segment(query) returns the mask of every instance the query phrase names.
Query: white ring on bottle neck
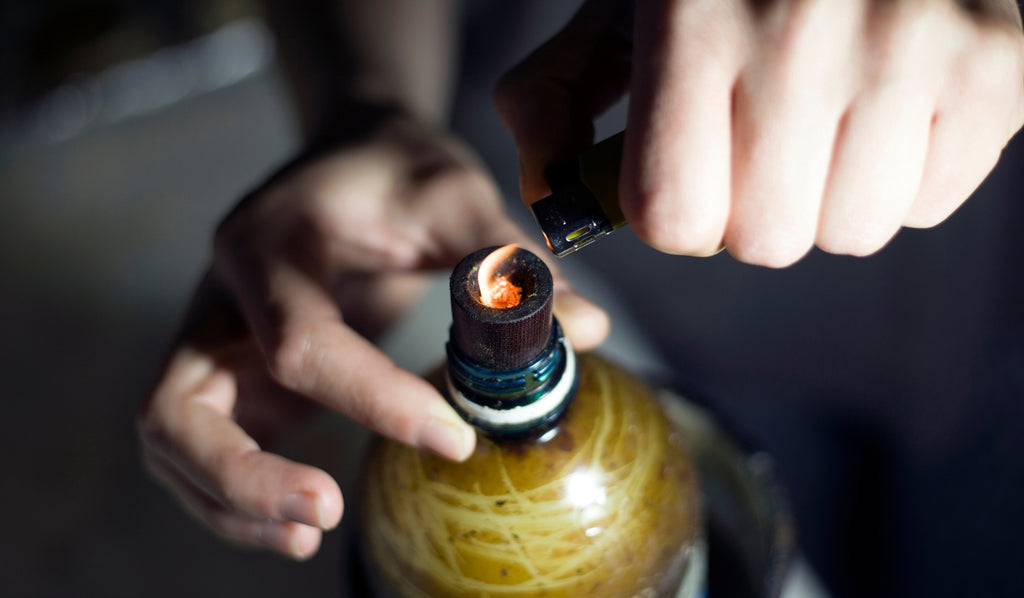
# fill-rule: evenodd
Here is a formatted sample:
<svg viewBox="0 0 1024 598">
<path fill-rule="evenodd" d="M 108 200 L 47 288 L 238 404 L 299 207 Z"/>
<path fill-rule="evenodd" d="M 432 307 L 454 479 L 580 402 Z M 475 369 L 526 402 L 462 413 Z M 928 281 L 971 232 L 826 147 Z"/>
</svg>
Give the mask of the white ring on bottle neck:
<svg viewBox="0 0 1024 598">
<path fill-rule="evenodd" d="M 445 379 L 449 396 L 459 410 L 471 419 L 482 423 L 485 429 L 499 431 L 506 428 L 517 429 L 544 422 L 548 415 L 558 410 L 571 398 L 578 373 L 575 353 L 568 339 L 563 338 L 561 342 L 565 355 L 565 362 L 562 376 L 551 389 L 532 403 L 507 409 L 496 409 L 482 405 L 471 400 L 455 387 L 446 367 Z"/>
</svg>

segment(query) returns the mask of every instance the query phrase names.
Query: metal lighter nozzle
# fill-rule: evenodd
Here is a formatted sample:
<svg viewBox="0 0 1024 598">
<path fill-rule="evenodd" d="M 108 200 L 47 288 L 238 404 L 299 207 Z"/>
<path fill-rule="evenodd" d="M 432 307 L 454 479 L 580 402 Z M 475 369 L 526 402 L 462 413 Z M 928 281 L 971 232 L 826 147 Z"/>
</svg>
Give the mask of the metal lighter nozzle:
<svg viewBox="0 0 1024 598">
<path fill-rule="evenodd" d="M 549 168 L 546 173 L 552 194 L 534 203 L 531 208 L 551 251 L 560 258 L 568 255 L 627 224 L 619 206 L 617 190 L 622 153 L 624 133 L 621 132 L 596 144 L 584 152 L 575 160 L 557 164 Z"/>
</svg>

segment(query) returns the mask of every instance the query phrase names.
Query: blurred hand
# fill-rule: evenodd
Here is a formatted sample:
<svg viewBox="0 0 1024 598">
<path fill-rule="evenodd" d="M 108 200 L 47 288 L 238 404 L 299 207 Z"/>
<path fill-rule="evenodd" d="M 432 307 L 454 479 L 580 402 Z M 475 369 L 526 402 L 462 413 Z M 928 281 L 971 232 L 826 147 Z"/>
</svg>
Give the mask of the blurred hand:
<svg viewBox="0 0 1024 598">
<path fill-rule="evenodd" d="M 139 418 L 143 455 L 149 470 L 196 516 L 217 534 L 233 542 L 267 548 L 299 560 L 313 555 L 320 545 L 321 531 L 336 527 L 344 510 L 339 486 L 326 472 L 268 452 L 276 440 L 320 407 L 330 408 L 385 436 L 459 461 L 474 449 L 475 433 L 427 382 L 395 365 L 369 341 L 415 300 L 426 270 L 448 268 L 479 247 L 516 242 L 543 253 L 506 217 L 497 191 L 474 157 L 453 139 L 404 118 L 390 117 L 364 134 L 294 163 L 245 200 L 224 220 L 217 232 L 214 263 L 196 296 L 185 329 Z M 556 311 L 567 333 L 580 348 L 593 347 L 606 335 L 608 323 L 602 311 L 575 295 L 556 271 Z"/>
<path fill-rule="evenodd" d="M 626 31 L 615 33 L 615 25 L 629 19 L 628 2 L 591 0 L 564 30 L 505 76 L 495 92 L 498 109 L 520 148 L 523 198 L 530 204 L 549 192 L 542 172 L 551 162 L 576 155 L 592 142 L 592 119 L 629 90 L 630 104 L 619 192 L 623 211 L 642 240 L 668 253 L 709 255 L 724 246 L 739 260 L 778 268 L 795 262 L 814 245 L 828 252 L 863 256 L 882 248 L 901 226 L 930 227 L 947 218 L 993 169 L 1003 147 L 1024 122 L 1024 42 L 1017 5 L 1011 0 L 773 0 L 636 0 L 632 48 Z"/>
</svg>

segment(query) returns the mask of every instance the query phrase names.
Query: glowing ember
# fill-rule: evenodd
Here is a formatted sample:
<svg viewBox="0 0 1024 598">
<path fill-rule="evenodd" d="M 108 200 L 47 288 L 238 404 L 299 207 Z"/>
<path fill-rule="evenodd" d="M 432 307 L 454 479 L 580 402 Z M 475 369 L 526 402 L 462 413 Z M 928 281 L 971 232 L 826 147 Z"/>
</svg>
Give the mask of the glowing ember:
<svg viewBox="0 0 1024 598">
<path fill-rule="evenodd" d="M 500 248 L 492 252 L 481 262 L 478 272 L 478 281 L 481 292 L 480 300 L 485 306 L 500 309 L 505 309 L 517 306 L 521 302 L 522 289 L 509 280 L 509 273 L 499 273 L 498 270 L 516 250 L 518 246 L 511 244 Z"/>
</svg>

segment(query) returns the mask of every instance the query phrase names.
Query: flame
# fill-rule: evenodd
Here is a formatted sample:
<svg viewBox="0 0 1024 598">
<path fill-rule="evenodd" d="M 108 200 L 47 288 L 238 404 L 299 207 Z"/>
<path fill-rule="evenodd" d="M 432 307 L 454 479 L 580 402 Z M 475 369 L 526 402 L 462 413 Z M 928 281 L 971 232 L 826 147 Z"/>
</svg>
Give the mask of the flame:
<svg viewBox="0 0 1024 598">
<path fill-rule="evenodd" d="M 508 273 L 499 273 L 498 270 L 518 248 L 514 243 L 495 250 L 482 260 L 478 272 L 478 281 L 481 293 L 480 300 L 485 306 L 500 309 L 505 309 L 517 306 L 521 302 L 522 289 L 510 281 Z"/>
</svg>

